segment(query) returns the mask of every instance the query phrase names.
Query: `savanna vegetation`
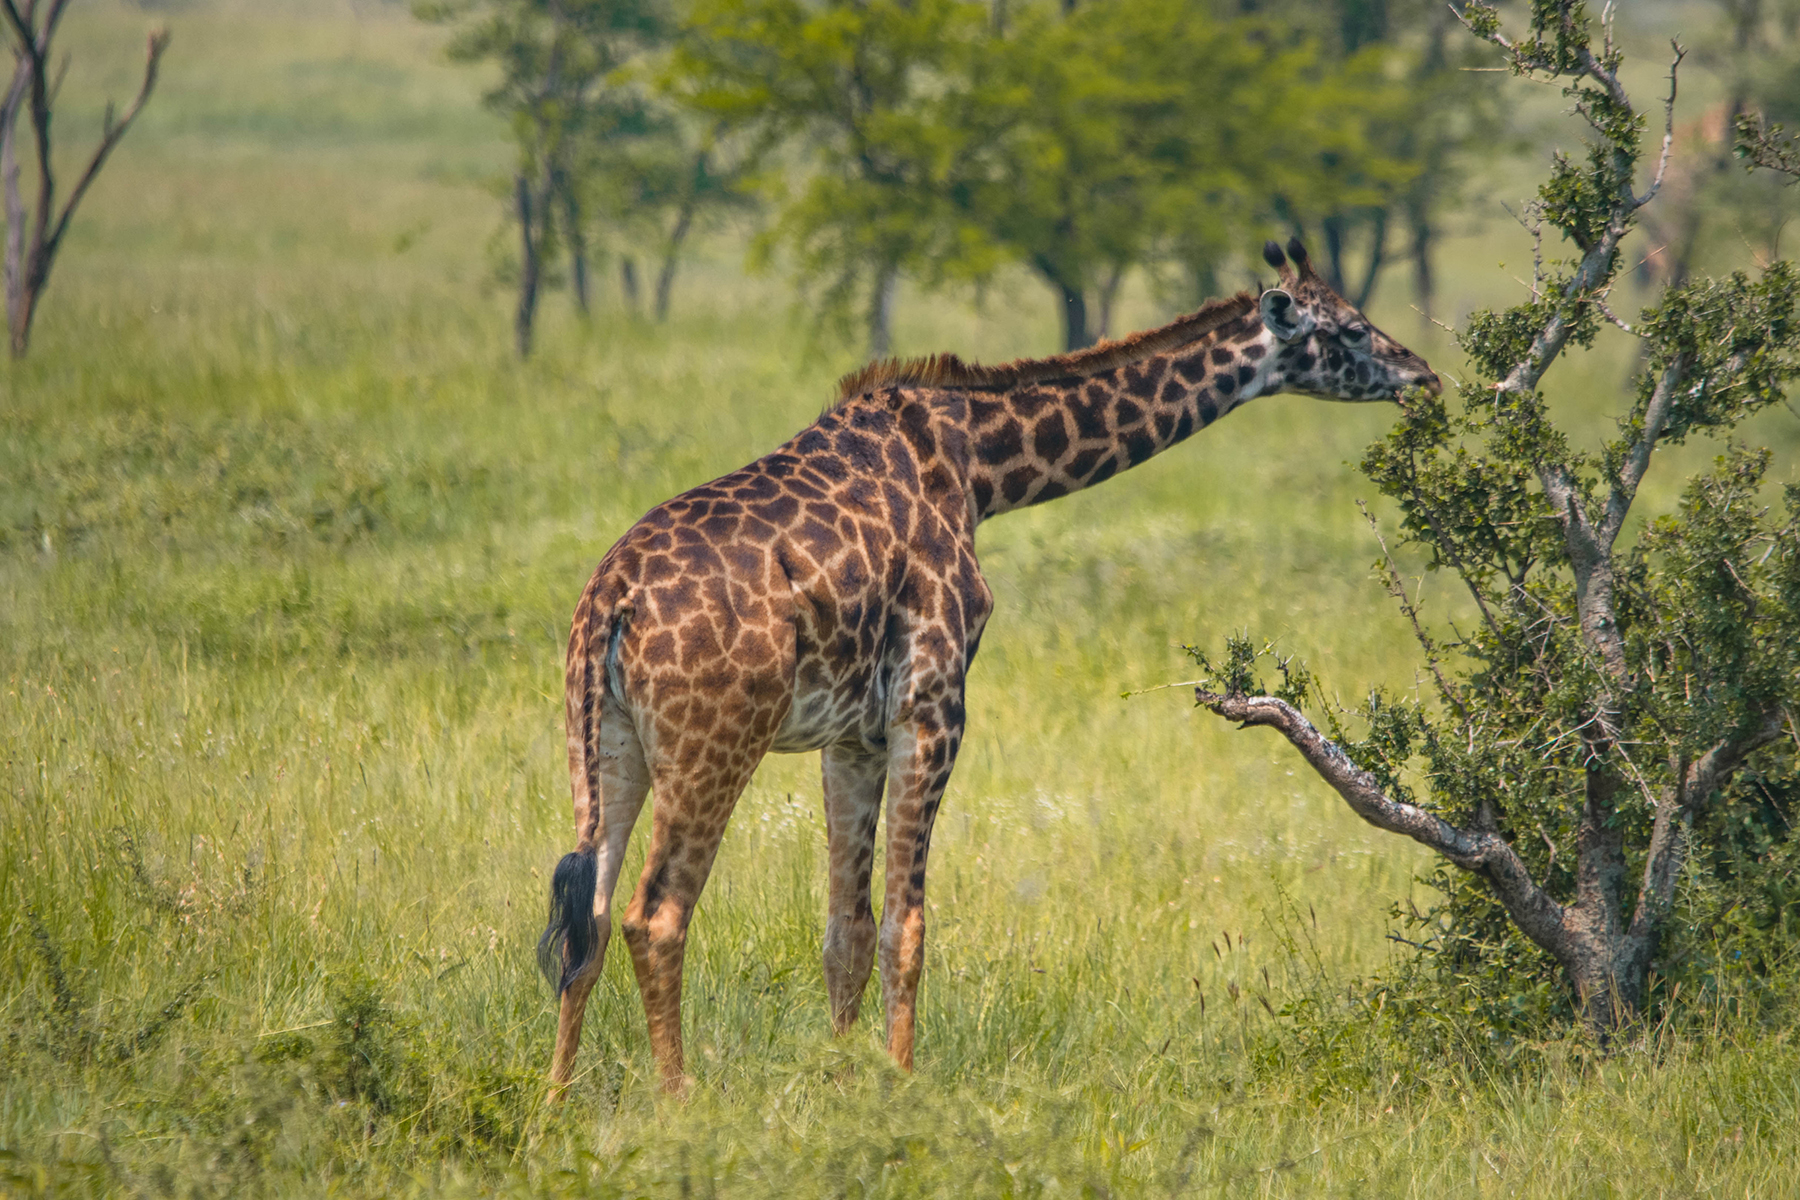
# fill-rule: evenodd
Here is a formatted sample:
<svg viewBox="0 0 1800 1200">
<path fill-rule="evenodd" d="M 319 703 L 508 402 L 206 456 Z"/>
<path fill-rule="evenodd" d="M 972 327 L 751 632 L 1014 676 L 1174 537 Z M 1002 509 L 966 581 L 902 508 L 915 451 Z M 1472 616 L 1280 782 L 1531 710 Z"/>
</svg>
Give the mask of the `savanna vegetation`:
<svg viewBox="0 0 1800 1200">
<path fill-rule="evenodd" d="M 105 97 L 132 95 L 152 19 L 174 31 L 155 94 L 83 203 L 35 321 L 31 354 L 0 374 L 0 1175 L 17 1194 L 512 1193 L 536 1195 L 1787 1194 L 1800 1144 L 1792 950 L 1762 930 L 1696 928 L 1720 965 L 1609 1048 L 1550 1000 L 1494 1015 L 1496 990 L 1387 935 L 1420 942 L 1437 860 L 1360 822 L 1272 736 L 1237 733 L 1192 706 L 1184 679 L 1183 642 L 1255 630 L 1332 680 L 1433 700 L 1409 622 L 1390 602 L 1357 498 L 1393 529 L 1405 513 L 1354 466 L 1396 423 L 1393 408 L 1268 398 L 1103 488 L 993 522 L 980 547 L 999 606 L 970 683 L 970 731 L 935 837 L 918 1074 L 897 1076 L 880 1052 L 878 1022 L 832 1041 L 819 976 L 823 830 L 812 758 L 771 758 L 741 802 L 691 935 L 685 1007 L 692 1099 L 659 1097 L 628 961 L 615 953 L 590 1007 L 582 1076 L 560 1110 L 541 1103 L 555 1007 L 534 966 L 549 870 L 569 839 L 560 685 L 568 613 L 598 554 L 649 504 L 751 458 L 812 419 L 859 352 L 818 336 L 784 280 L 796 250 L 772 249 L 773 274 L 742 270 L 752 226 L 697 228 L 665 323 L 639 318 L 623 294 L 618 256 L 656 242 L 594 239 L 590 306 L 543 305 L 530 359 L 516 355 L 518 140 L 482 99 L 497 79 L 446 55 L 455 32 L 396 5 L 313 0 L 84 1 L 67 16 L 58 123 L 76 149 L 100 133 Z M 1501 209 L 1545 177 L 1560 95 L 1515 83 L 1514 140 L 1458 169 L 1461 207 L 1434 208 L 1436 311 L 1447 320 L 1525 300 L 1532 241 Z M 1068 312 L 1017 258 L 975 284 L 900 276 L 891 311 L 894 349 L 993 359 L 1060 348 Z M 1601 321 L 1590 353 L 1562 360 L 1541 392 L 1574 447 L 1599 450 L 1639 358 L 1635 340 Z M 1473 375 L 1449 337 L 1410 311 L 1407 261 L 1385 268 L 1370 313 L 1451 376 Z M 1630 86 L 1657 95 L 1662 36 L 1716 26 L 1712 7 L 1647 6 L 1624 25 Z M 1646 521 L 1677 512 L 1685 479 L 1725 449 L 1698 432 L 1643 477 L 1633 512 Z M 1773 237 L 1713 204 L 1695 269 L 1751 267 Z M 1772 451 L 1763 488 L 1793 481 L 1800 425 L 1778 404 L 1739 424 L 1736 437 Z M 1177 301 L 1163 270 L 1122 275 L 1112 327 L 1153 324 Z M 1411 595 L 1455 622 L 1474 612 L 1416 548 L 1389 542 Z M 1731 105 L 1731 80 L 1701 60 L 1685 79 L 1678 128 Z M 1344 215 L 1351 278 L 1373 222 L 1368 207 Z M 1247 244 L 1215 267 L 1233 288 L 1252 261 Z M 1629 271 L 1611 307 L 1635 314 Z"/>
</svg>

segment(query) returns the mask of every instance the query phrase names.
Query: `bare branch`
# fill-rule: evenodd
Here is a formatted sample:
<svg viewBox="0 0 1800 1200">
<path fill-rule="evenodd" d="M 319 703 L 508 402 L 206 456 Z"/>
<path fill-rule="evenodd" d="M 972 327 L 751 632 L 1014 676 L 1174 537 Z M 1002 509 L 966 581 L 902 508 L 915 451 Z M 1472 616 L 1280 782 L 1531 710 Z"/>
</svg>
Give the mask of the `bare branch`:
<svg viewBox="0 0 1800 1200">
<path fill-rule="evenodd" d="M 1374 518 L 1365 504 L 1359 499 L 1357 505 L 1367 520 L 1381 550 L 1388 577 L 1388 591 L 1397 601 L 1413 627 L 1416 639 L 1427 656 L 1427 665 L 1437 683 L 1441 697 L 1466 725 L 1468 717 L 1466 706 L 1456 695 L 1441 671 L 1436 644 L 1423 629 L 1416 607 L 1409 598 L 1396 565 Z"/>
<path fill-rule="evenodd" d="M 1267 726 L 1282 732 L 1323 780 L 1332 786 L 1358 816 L 1378 828 L 1409 837 L 1486 880 L 1523 932 L 1568 966 L 1570 949 L 1563 908 L 1538 886 L 1511 845 L 1496 833 L 1466 831 L 1417 806 L 1387 797 L 1372 774 L 1356 766 L 1339 746 L 1323 736 L 1300 712 L 1282 700 L 1267 696 L 1222 695 L 1197 687 L 1196 700 L 1219 716 L 1250 726 Z"/>
<path fill-rule="evenodd" d="M 17 8 L 13 0 L 0 0 L 0 6 L 19 41 L 21 51 L 35 62 L 41 62 L 41 52 L 38 47 L 35 32 Z"/>
<path fill-rule="evenodd" d="M 1624 332 L 1635 337 L 1643 337 L 1644 335 L 1636 331 L 1612 311 L 1607 303 L 1604 295 L 1597 295 L 1590 299 L 1606 320 Z"/>
<path fill-rule="evenodd" d="M 6 118 L 0 154 L 8 229 L 4 267 L 8 332 L 12 354 L 16 359 L 26 353 L 33 317 L 72 217 L 100 169 L 143 108 L 156 82 L 161 58 L 170 39 L 164 28 L 149 34 L 143 80 L 134 100 L 121 119 L 109 102 L 100 140 L 59 212 L 51 132 L 55 96 L 69 64 L 66 55 L 55 80 L 47 78 L 51 39 L 70 1 L 0 0 L 0 9 L 16 43 L 14 75 L 1 116 Z M 36 175 L 35 202 L 28 207 L 20 196 L 15 121 L 21 109 L 28 109 L 34 142 Z"/>
<path fill-rule="evenodd" d="M 1642 196 L 1635 199 L 1634 207 L 1640 208 L 1649 203 L 1660 190 L 1665 177 L 1673 146 L 1673 119 L 1677 88 L 1678 68 L 1687 50 L 1672 38 L 1671 44 L 1674 54 L 1669 70 L 1669 88 L 1665 101 L 1665 127 L 1657 168 L 1649 187 Z"/>
<path fill-rule="evenodd" d="M 46 240 L 42 253 L 46 260 L 54 255 L 78 204 L 105 161 L 140 113 L 156 83 L 160 60 L 172 37 L 166 27 L 152 31 L 148 36 L 145 69 L 139 92 L 123 117 L 115 121 L 109 104 L 103 136 L 86 168 L 72 189 L 53 231 Z"/>
<path fill-rule="evenodd" d="M 44 28 L 41 37 L 41 50 L 47 54 L 49 44 L 61 19 L 71 0 L 53 0 L 46 16 Z"/>
</svg>

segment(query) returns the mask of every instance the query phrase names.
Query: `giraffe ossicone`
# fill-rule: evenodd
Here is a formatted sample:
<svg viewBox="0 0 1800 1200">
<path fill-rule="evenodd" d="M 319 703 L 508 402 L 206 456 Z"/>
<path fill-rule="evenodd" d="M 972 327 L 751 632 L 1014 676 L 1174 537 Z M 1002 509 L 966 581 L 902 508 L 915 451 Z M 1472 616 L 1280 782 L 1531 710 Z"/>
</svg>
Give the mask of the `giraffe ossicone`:
<svg viewBox="0 0 1800 1200">
<path fill-rule="evenodd" d="M 988 367 L 946 357 L 875 364 L 844 379 L 837 402 L 786 444 L 749 465 L 652 508 L 604 556 L 575 609 L 566 662 L 566 716 L 577 847 L 557 865 L 539 961 L 561 997 L 550 1094 L 560 1096 L 571 1078 L 584 1012 L 611 936 L 613 895 L 630 833 L 647 795 L 654 792 L 652 839 L 639 883 L 620 921 L 642 996 L 653 1051 L 667 1088 L 684 1087 L 680 1005 L 686 932 L 735 802 L 765 753 L 820 750 L 830 870 L 823 966 L 834 1029 L 849 1029 L 878 956 L 889 1052 L 903 1068 L 913 1064 L 917 990 L 924 960 L 924 887 L 932 824 L 963 738 L 965 677 L 993 604 L 975 554 L 974 530 L 986 518 L 1095 485 L 1173 445 L 1255 396 L 1292 391 L 1351 401 L 1392 398 L 1407 387 L 1440 388 L 1427 363 L 1368 322 L 1318 278 L 1298 240 L 1263 250 L 1281 277 L 1275 288 L 1216 301 L 1166 326 L 1071 354 Z M 878 925 L 870 892 L 876 835 L 885 809 L 885 897 Z"/>
</svg>

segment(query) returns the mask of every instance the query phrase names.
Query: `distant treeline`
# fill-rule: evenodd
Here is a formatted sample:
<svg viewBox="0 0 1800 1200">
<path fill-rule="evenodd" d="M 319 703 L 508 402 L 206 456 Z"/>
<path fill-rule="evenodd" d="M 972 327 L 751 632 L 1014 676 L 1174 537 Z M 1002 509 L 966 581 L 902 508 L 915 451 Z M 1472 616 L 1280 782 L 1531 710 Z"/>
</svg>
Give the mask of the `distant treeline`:
<svg viewBox="0 0 1800 1200">
<path fill-rule="evenodd" d="M 894 287 L 902 275 L 925 287 L 982 281 L 1005 264 L 1025 264 L 1055 296 L 1069 349 L 1107 335 L 1122 279 L 1140 267 L 1173 303 L 1219 294 L 1243 247 L 1277 231 L 1305 236 L 1331 282 L 1358 306 L 1367 303 L 1386 264 L 1409 262 L 1418 303 L 1429 312 L 1433 292 L 1432 251 L 1440 216 L 1455 198 L 1463 149 L 1501 130 L 1489 76 L 1463 70 L 1471 39 L 1454 36 L 1456 13 L 1436 0 L 690 0 L 432 0 L 415 5 L 422 18 L 453 24 L 452 57 L 499 68 L 486 102 L 509 119 L 520 153 L 508 200 L 515 229 L 518 349 L 528 353 L 539 295 L 552 279 L 565 280 L 585 312 L 599 255 L 615 257 L 627 303 L 640 304 L 639 259 L 654 263 L 654 314 L 665 315 L 682 247 L 695 228 L 735 210 L 761 213 L 752 259 L 788 263 L 822 320 L 846 331 L 861 322 L 871 354 L 886 353 Z"/>
</svg>

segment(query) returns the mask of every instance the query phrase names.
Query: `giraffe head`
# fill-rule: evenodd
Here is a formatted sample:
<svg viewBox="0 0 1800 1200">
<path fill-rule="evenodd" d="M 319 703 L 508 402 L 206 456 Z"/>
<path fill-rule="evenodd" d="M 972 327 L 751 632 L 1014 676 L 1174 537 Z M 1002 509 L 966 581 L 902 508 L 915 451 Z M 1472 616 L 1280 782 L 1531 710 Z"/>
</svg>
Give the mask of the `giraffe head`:
<svg viewBox="0 0 1800 1200">
<path fill-rule="evenodd" d="M 1261 293 L 1259 307 L 1262 323 L 1276 342 L 1267 391 L 1291 391 L 1347 401 L 1392 400 L 1403 388 L 1422 387 L 1438 395 L 1441 382 L 1424 360 L 1378 329 L 1316 274 L 1302 243 L 1296 237 L 1289 242 L 1285 253 L 1273 240 L 1265 243 L 1264 258 L 1280 275 L 1279 285 Z"/>
</svg>

